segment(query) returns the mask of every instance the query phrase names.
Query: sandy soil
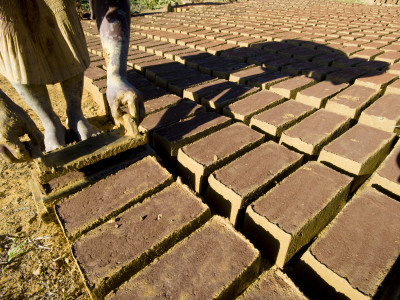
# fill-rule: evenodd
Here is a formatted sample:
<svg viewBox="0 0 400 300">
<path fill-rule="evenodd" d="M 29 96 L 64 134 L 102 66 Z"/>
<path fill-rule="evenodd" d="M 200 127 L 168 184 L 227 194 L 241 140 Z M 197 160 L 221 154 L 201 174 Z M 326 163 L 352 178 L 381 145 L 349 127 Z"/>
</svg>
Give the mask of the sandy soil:
<svg viewBox="0 0 400 300">
<path fill-rule="evenodd" d="M 28 183 L 33 163 L 10 164 L 0 159 L 0 299 L 90 299 L 78 269 L 73 260 L 70 250 L 59 225 L 55 223 L 44 223 L 38 215 Z M 39 128 L 44 130 L 37 116 L 24 102 L 4 77 L 0 77 L 0 88 L 13 100 L 27 111 Z M 49 92 L 54 109 L 65 125 L 65 102 L 59 85 L 49 86 Z M 86 118 L 96 117 L 98 108 L 88 93 L 84 91 L 83 100 L 83 107 Z M 22 245 L 16 252 L 21 252 L 13 257 L 10 248 L 17 248 L 18 245 Z M 95 121 L 96 126 L 102 125 Z"/>
</svg>

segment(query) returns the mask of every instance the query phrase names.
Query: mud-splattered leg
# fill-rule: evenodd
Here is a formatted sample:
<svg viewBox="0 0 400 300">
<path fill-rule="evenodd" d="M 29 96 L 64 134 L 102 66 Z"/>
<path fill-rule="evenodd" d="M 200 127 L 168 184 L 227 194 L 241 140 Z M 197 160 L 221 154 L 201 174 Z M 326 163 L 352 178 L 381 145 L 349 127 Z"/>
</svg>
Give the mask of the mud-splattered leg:
<svg viewBox="0 0 400 300">
<path fill-rule="evenodd" d="M 65 145 L 65 135 L 66 131 L 59 118 L 53 110 L 49 97 L 47 89 L 45 85 L 31 85 L 27 84 L 11 83 L 24 100 L 32 109 L 39 117 L 42 123 L 45 130 L 44 138 L 44 142 L 46 151 L 50 151 L 55 149 L 61 146 Z"/>
<path fill-rule="evenodd" d="M 83 89 L 83 73 L 81 73 L 69 79 L 61 82 L 61 85 L 63 92 L 67 105 L 67 110 L 66 112 L 68 120 L 68 127 L 75 132 L 80 140 L 85 140 L 90 137 L 100 132 L 99 130 L 93 127 L 86 119 L 83 114 L 81 106 L 82 93 Z"/>
<path fill-rule="evenodd" d="M 96 18 L 107 64 L 107 97 L 115 121 L 121 122 L 122 113 L 121 106 L 127 105 L 130 113 L 138 125 L 144 116 L 144 108 L 142 100 L 142 93 L 128 82 L 126 77 L 127 71 L 127 56 L 129 47 L 130 25 L 130 11 L 129 0 L 95 0 Z"/>
</svg>

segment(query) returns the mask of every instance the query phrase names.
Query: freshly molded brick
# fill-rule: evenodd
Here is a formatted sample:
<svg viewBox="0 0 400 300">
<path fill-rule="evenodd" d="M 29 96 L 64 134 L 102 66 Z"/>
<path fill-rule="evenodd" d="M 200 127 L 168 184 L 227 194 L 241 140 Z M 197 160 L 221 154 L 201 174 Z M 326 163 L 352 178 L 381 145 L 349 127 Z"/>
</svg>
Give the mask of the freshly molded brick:
<svg viewBox="0 0 400 300">
<path fill-rule="evenodd" d="M 261 144 L 264 139 L 263 135 L 251 129 L 245 125 L 240 123 L 236 123 L 210 135 L 198 141 L 179 149 L 177 157 L 180 169 L 183 174 L 189 181 L 191 186 L 196 192 L 200 193 L 205 182 L 209 174 L 233 160 L 239 156 Z"/>
<path fill-rule="evenodd" d="M 265 192 L 266 190 L 274 185 L 276 181 L 282 178 L 300 166 L 302 159 L 301 155 L 273 142 L 268 142 L 260 146 L 245 154 L 229 164 L 211 174 L 208 179 L 209 185 L 205 199 L 214 208 L 221 214 L 229 218 L 232 224 L 236 224 L 239 211 L 246 208 L 246 206 Z"/>
<path fill-rule="evenodd" d="M 394 148 L 379 167 L 373 174 L 371 179 L 368 184 L 374 186 L 376 185 L 400 197 L 400 165 L 399 161 L 400 153 L 400 142 L 397 142 Z"/>
<path fill-rule="evenodd" d="M 60 223 L 68 239 L 73 240 L 89 230 L 101 224 L 115 216 L 133 204 L 140 201 L 170 184 L 172 180 L 172 175 L 167 172 L 153 157 L 147 157 L 130 166 L 98 182 L 58 204 L 55 208 Z"/>
<path fill-rule="evenodd" d="M 295 98 L 297 93 L 300 91 L 313 85 L 317 82 L 311 78 L 310 78 L 303 76 L 299 76 L 292 78 L 276 84 L 271 86 L 269 89 L 271 91 L 279 94 L 285 97 L 291 99 L 289 98 L 294 99 Z"/>
<path fill-rule="evenodd" d="M 241 121 L 248 125 L 250 122 L 251 117 L 275 106 L 282 103 L 285 99 L 284 97 L 275 93 L 265 90 L 258 92 L 253 94 L 241 100 L 227 106 L 223 110 L 224 114 L 233 118 Z"/>
<path fill-rule="evenodd" d="M 396 94 L 400 95 L 400 80 L 396 80 L 396 81 L 387 86 L 385 93 L 388 94 Z"/>
<path fill-rule="evenodd" d="M 232 120 L 231 119 L 212 112 L 205 112 L 171 125 L 157 130 L 153 134 L 153 142 L 154 146 L 158 151 L 162 151 L 167 157 L 177 156 L 178 150 L 185 145 L 193 142 L 213 132 L 223 128 L 231 124 Z"/>
<path fill-rule="evenodd" d="M 387 155 L 394 139 L 395 135 L 372 127 L 361 124 L 357 124 L 349 130 L 323 148 L 319 156 L 318 161 L 325 162 L 337 167 L 355 176 L 362 175 L 367 175 L 371 174 Z"/>
<path fill-rule="evenodd" d="M 170 125 L 188 117 L 204 112 L 205 108 L 191 101 L 181 101 L 176 105 L 165 109 L 145 117 L 141 123 L 141 126 L 149 131 L 152 131 L 156 129 Z"/>
<path fill-rule="evenodd" d="M 360 117 L 359 122 L 360 123 L 367 125 L 389 132 L 393 132 L 400 133 L 400 130 L 396 126 L 400 124 L 400 96 L 395 94 L 387 94 L 376 100 L 371 106 L 370 106 L 362 112 Z"/>
<path fill-rule="evenodd" d="M 400 221 L 398 217 L 400 213 L 400 203 L 372 189 L 367 189 L 350 201 L 339 215 L 328 228 L 300 259 L 311 268 L 329 285 L 350 299 L 370 299 L 375 295 L 383 281 L 389 273 L 400 253 Z"/>
<path fill-rule="evenodd" d="M 279 267 L 283 267 L 298 251 L 315 237 L 337 214 L 346 202 L 352 180 L 351 178 L 317 162 L 309 162 L 284 180 L 277 186 L 268 192 L 247 208 L 243 227 L 245 232 L 249 234 L 257 243 L 262 244 L 269 256 Z"/>
<path fill-rule="evenodd" d="M 185 98 L 199 103 L 200 99 L 208 94 L 222 90 L 229 87 L 230 86 L 234 86 L 229 82 L 223 79 L 218 79 L 212 81 L 197 85 L 192 87 L 186 88 L 183 92 L 183 98 Z"/>
<path fill-rule="evenodd" d="M 89 289 L 97 298 L 101 298 L 120 285 L 124 281 L 144 267 L 155 258 L 165 252 L 177 242 L 185 237 L 205 223 L 211 216 L 209 208 L 183 186 L 179 184 L 173 184 L 125 212 L 119 215 L 111 221 L 104 224 L 84 235 L 73 243 L 72 250 Z"/>
<path fill-rule="evenodd" d="M 247 300 L 280 299 L 303 300 L 307 299 L 296 286 L 291 279 L 278 268 L 274 267 L 264 272 L 237 300 Z"/>
<path fill-rule="evenodd" d="M 313 106 L 317 108 L 325 107 L 327 100 L 344 89 L 349 85 L 345 83 L 337 84 L 327 81 L 323 81 L 314 85 L 299 92 L 296 97 L 296 100 L 301 102 L 305 104 Z"/>
<path fill-rule="evenodd" d="M 335 113 L 341 114 L 350 117 L 354 119 L 358 119 L 362 111 L 379 97 L 379 91 L 375 90 L 375 89 L 362 86 L 352 85 L 338 94 L 327 102 L 325 109 Z"/>
<path fill-rule="evenodd" d="M 379 90 L 385 87 L 392 82 L 398 78 L 398 76 L 393 74 L 380 72 L 373 72 L 375 73 L 368 74 L 360 78 L 356 79 L 355 84 L 356 85 L 360 85 L 372 88 Z"/>
<path fill-rule="evenodd" d="M 324 109 L 320 109 L 286 131 L 281 135 L 280 143 L 294 148 L 301 152 L 305 153 L 312 156 L 314 155 L 318 155 L 321 150 L 324 146 L 347 130 L 350 125 L 350 118 L 330 112 Z"/>
<path fill-rule="evenodd" d="M 259 129 L 268 134 L 275 137 L 280 137 L 283 131 L 284 131 L 309 115 L 314 112 L 316 108 L 299 102 L 294 100 L 289 100 L 268 110 L 256 115 L 251 118 L 250 127 Z"/>
<path fill-rule="evenodd" d="M 252 78 L 248 80 L 248 84 L 252 86 L 259 87 L 263 89 L 269 89 L 271 86 L 283 81 L 287 80 L 290 78 L 289 74 L 284 73 L 280 72 L 273 72 L 271 73 L 267 73 L 264 75 L 259 76 Z"/>
<path fill-rule="evenodd" d="M 247 287 L 248 283 L 255 279 L 258 275 L 260 263 L 260 256 L 258 250 L 233 228 L 229 222 L 221 217 L 215 216 L 206 224 L 187 238 L 178 244 L 119 288 L 115 294 L 109 294 L 106 299 L 141 299 L 145 294 L 147 298 L 156 298 L 163 294 L 174 299 L 192 298 L 205 299 L 233 299 L 237 296 Z"/>
</svg>

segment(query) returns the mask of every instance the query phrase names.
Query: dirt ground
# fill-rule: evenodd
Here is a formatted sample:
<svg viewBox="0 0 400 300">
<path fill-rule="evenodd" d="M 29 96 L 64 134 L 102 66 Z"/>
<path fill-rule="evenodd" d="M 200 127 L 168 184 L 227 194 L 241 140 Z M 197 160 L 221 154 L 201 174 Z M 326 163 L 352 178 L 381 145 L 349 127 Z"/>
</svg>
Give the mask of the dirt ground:
<svg viewBox="0 0 400 300">
<path fill-rule="evenodd" d="M 44 223 L 38 215 L 28 183 L 33 163 L 10 164 L 0 159 L 0 299 L 90 299 L 86 290 L 80 274 L 71 254 L 66 240 L 58 224 L 54 223 Z M 0 88 L 13 100 L 27 111 L 42 132 L 43 127 L 35 114 L 24 102 L 5 78 L 0 75 Z M 49 86 L 49 92 L 55 112 L 60 116 L 61 120 L 65 125 L 65 102 L 59 85 Z M 84 91 L 83 100 L 83 107 L 86 118 L 96 117 L 98 108 L 88 92 Z"/>
</svg>

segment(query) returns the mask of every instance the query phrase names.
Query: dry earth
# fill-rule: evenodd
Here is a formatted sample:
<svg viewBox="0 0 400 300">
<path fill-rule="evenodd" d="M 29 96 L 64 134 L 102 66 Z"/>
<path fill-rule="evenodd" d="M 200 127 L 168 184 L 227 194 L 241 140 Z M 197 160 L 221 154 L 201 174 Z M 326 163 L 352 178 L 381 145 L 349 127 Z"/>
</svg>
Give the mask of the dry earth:
<svg viewBox="0 0 400 300">
<path fill-rule="evenodd" d="M 32 163 L 10 164 L 0 159 L 0 299 L 89 299 L 79 272 L 70 253 L 66 240 L 58 224 L 54 223 L 44 223 L 38 216 L 28 183 Z M 0 87 L 9 97 L 26 110 L 41 130 L 43 128 L 37 116 L 24 102 L 5 78 L 0 75 Z M 49 86 L 49 91 L 54 109 L 65 125 L 65 102 L 59 85 Z M 97 106 L 88 93 L 84 91 L 83 100 L 83 105 L 85 116 L 90 118 L 96 116 Z M 19 245 L 23 245 L 17 251 L 17 255 L 13 257 L 10 249 L 15 248 Z"/>
</svg>

